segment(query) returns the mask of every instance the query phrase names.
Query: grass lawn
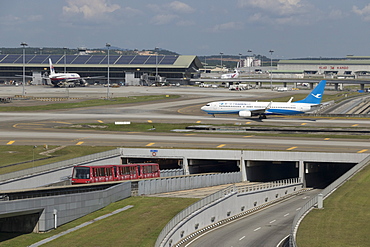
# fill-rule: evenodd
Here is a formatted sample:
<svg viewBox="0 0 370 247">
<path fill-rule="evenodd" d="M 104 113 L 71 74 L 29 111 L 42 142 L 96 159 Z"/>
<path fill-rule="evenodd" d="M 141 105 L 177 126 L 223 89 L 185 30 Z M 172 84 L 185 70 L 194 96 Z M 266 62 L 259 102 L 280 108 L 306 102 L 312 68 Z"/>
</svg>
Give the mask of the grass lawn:
<svg viewBox="0 0 370 247">
<path fill-rule="evenodd" d="M 0 234 L 0 246 L 4 246 L 11 247 L 28 246 L 36 242 L 67 230 L 83 223 L 121 208 L 127 205 L 133 205 L 134 207 L 125 211 L 96 222 L 74 232 L 70 233 L 42 246 L 67 246 L 71 247 L 76 246 L 102 246 L 147 247 L 154 246 L 156 239 L 163 228 L 177 213 L 199 200 L 194 198 L 176 198 L 142 197 L 133 197 L 117 202 L 113 203 L 102 209 L 69 223 L 59 227 L 55 230 L 45 233 L 32 233 L 20 235 L 16 235 Z"/>
<path fill-rule="evenodd" d="M 151 95 L 149 96 L 137 96 L 123 97 L 111 98 L 110 100 L 102 99 L 98 99 L 84 100 L 79 102 L 61 103 L 53 103 L 45 105 L 33 106 L 13 106 L 9 105 L 1 107 L 0 110 L 2 112 L 27 111 L 36 111 L 53 110 L 64 109 L 77 108 L 99 106 L 112 105 L 121 104 L 134 103 L 151 101 L 162 100 L 169 100 L 175 99 L 181 97 L 178 95 Z"/>
<path fill-rule="evenodd" d="M 114 149 L 116 147 L 90 146 L 67 146 L 50 154 L 53 157 L 47 158 L 49 156 L 40 154 L 45 151 L 46 151 L 43 146 L 27 146 L 7 145 L 5 146 L 0 146 L 0 153 L 1 157 L 0 168 L 0 174 L 3 174 L 25 169 L 61 161 L 92 154 Z M 48 146 L 48 150 L 58 147 L 56 146 Z M 13 166 L 8 166 L 12 164 L 18 164 Z M 48 158 L 41 160 L 37 159 Z"/>
<path fill-rule="evenodd" d="M 352 246 L 361 247 L 370 246 L 370 164 L 364 170 L 357 174 L 338 189 L 329 197 L 324 202 L 324 210 L 314 209 L 305 217 L 298 230 L 297 237 L 297 243 L 299 247 L 343 247 Z"/>
</svg>

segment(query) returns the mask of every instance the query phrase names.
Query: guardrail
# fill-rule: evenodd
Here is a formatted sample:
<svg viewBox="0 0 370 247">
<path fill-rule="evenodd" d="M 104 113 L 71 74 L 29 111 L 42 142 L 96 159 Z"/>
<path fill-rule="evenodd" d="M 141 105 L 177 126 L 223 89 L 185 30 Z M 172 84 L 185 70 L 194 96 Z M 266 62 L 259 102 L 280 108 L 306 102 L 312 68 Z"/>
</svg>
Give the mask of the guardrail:
<svg viewBox="0 0 370 247">
<path fill-rule="evenodd" d="M 301 183 L 301 178 L 291 178 L 293 179 L 288 179 L 276 181 L 268 183 L 239 186 L 232 185 L 215 193 L 214 193 L 203 199 L 193 204 L 176 215 L 163 229 L 159 235 L 156 242 L 155 247 L 163 246 L 162 245 L 166 238 L 170 235 L 174 228 L 186 218 L 205 207 L 218 200 L 223 199 L 233 194 L 247 194 L 248 192 L 263 191 L 276 188 L 283 188 L 287 186 Z M 230 218 L 236 217 L 231 215 L 230 215 Z M 262 207 L 260 204 L 258 207 Z"/>
<path fill-rule="evenodd" d="M 326 198 L 339 187 L 370 163 L 370 155 L 363 160 L 348 171 L 324 189 L 321 193 L 324 199 Z M 302 207 L 300 211 L 298 211 L 293 221 L 292 226 L 290 237 L 289 246 L 292 247 L 297 247 L 296 240 L 296 234 L 300 223 L 303 219 L 318 203 L 318 196 L 315 196 L 310 200 Z"/>
<path fill-rule="evenodd" d="M 52 170 L 58 169 L 84 163 L 89 161 L 102 159 L 110 157 L 119 156 L 120 154 L 120 149 L 118 148 L 116 149 L 110 150 L 103 152 L 93 154 L 62 161 L 49 164 L 26 169 L 14 172 L 4 174 L 0 175 L 0 182 L 3 182 L 9 180 L 33 175 L 34 174 L 45 172 Z"/>
<path fill-rule="evenodd" d="M 228 187 L 212 194 L 197 202 L 188 207 L 179 213 L 173 218 L 171 220 L 163 229 L 159 235 L 155 245 L 156 247 L 159 246 L 162 241 L 174 227 L 178 224 L 185 218 L 194 212 L 207 205 L 221 198 L 234 192 L 235 192 L 235 187 L 236 186 L 232 185 Z"/>
</svg>

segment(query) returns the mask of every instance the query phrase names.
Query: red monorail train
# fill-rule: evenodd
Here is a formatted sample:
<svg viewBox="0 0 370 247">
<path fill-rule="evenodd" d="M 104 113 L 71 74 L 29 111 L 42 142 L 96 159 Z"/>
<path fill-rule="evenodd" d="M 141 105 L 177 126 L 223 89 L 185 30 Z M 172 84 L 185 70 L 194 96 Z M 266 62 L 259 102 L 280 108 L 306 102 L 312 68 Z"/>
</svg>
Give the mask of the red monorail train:
<svg viewBox="0 0 370 247">
<path fill-rule="evenodd" d="M 160 177 L 159 164 L 155 163 L 139 163 L 135 164 L 115 165 L 88 166 L 76 166 L 73 168 L 72 179 L 72 184 L 82 184 L 104 182 L 110 181 L 131 180 L 136 179 L 151 178 Z"/>
</svg>

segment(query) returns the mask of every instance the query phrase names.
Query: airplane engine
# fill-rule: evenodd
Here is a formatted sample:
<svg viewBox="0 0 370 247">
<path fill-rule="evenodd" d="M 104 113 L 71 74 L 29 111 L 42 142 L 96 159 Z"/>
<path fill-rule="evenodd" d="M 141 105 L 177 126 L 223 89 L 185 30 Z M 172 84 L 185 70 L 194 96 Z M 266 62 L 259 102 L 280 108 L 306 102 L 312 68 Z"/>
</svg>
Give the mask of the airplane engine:
<svg viewBox="0 0 370 247">
<path fill-rule="evenodd" d="M 239 111 L 239 116 L 242 117 L 251 117 L 252 115 L 251 111 L 245 110 L 243 111 Z"/>
</svg>

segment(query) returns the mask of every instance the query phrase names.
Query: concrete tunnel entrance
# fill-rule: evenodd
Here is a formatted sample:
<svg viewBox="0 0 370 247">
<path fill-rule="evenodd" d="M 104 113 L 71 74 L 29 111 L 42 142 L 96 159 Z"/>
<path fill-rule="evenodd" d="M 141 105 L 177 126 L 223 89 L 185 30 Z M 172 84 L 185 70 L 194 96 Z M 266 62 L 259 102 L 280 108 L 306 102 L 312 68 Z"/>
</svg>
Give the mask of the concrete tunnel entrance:
<svg viewBox="0 0 370 247">
<path fill-rule="evenodd" d="M 218 172 L 224 173 L 229 172 L 239 172 L 240 170 L 238 163 L 240 161 L 232 160 L 215 160 L 197 159 L 193 159 L 188 161 L 190 175 L 191 174 L 207 173 Z"/>
<path fill-rule="evenodd" d="M 341 163 L 319 162 L 304 162 L 304 172 L 306 184 L 306 187 L 310 187 L 323 189 L 333 182 L 341 176 L 346 172 L 356 165 L 355 163 Z"/>
<path fill-rule="evenodd" d="M 251 182 L 267 182 L 286 179 L 299 177 L 299 168 L 297 162 L 287 161 L 246 161 L 246 166 L 247 180 Z"/>
</svg>

